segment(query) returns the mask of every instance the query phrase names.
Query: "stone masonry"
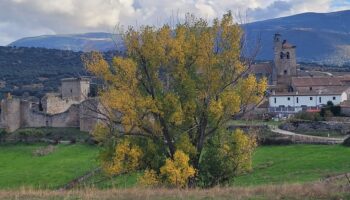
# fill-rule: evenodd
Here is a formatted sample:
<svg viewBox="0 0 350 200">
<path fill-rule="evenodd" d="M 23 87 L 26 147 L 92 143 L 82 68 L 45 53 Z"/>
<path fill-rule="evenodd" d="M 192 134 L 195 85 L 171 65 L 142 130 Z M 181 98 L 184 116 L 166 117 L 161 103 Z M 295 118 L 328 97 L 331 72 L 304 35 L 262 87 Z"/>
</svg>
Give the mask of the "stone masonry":
<svg viewBox="0 0 350 200">
<path fill-rule="evenodd" d="M 1 101 L 1 110 L 0 127 L 5 128 L 8 132 L 12 132 L 20 128 L 39 127 L 76 127 L 83 131 L 91 131 L 101 118 L 102 117 L 93 110 L 99 107 L 97 99 L 88 97 L 90 89 L 90 79 L 86 78 L 70 78 L 61 80 L 61 93 L 48 93 L 42 98 L 40 102 L 34 102 L 27 99 L 16 97 L 12 97 L 10 94 Z"/>
</svg>

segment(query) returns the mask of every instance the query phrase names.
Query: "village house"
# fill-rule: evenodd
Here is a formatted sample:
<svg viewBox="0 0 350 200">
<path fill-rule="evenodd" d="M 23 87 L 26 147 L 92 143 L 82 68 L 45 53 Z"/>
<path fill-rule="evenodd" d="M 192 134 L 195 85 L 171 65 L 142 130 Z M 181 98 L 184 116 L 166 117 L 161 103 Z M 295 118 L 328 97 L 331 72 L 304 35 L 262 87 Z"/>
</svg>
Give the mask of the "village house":
<svg viewBox="0 0 350 200">
<path fill-rule="evenodd" d="M 280 116 L 293 114 L 302 111 L 318 111 L 329 102 L 331 102 L 335 105 L 339 105 L 347 101 L 350 96 L 350 76 L 311 76 L 299 69 L 299 67 L 296 61 L 296 46 L 293 45 L 282 39 L 281 34 L 275 34 L 273 41 L 274 43 L 274 59 L 273 63 L 260 63 L 252 66 L 251 69 L 254 74 L 259 78 L 264 75 L 267 78 L 269 83 L 268 98 L 268 112 L 280 115 Z"/>
</svg>

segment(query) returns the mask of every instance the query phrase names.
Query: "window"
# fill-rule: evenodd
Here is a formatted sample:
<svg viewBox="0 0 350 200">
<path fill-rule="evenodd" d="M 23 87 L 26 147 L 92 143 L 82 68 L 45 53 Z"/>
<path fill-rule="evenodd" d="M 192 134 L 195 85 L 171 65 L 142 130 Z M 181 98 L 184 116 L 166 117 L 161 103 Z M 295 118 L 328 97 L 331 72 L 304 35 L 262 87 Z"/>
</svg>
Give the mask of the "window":
<svg viewBox="0 0 350 200">
<path fill-rule="evenodd" d="M 278 102 L 277 101 L 275 97 L 274 99 L 274 103 Z"/>
<path fill-rule="evenodd" d="M 70 89 L 71 94 L 72 93 L 72 89 Z"/>
<path fill-rule="evenodd" d="M 313 97 L 310 97 L 310 100 L 313 100 Z"/>
<path fill-rule="evenodd" d="M 336 100 L 336 97 L 333 97 L 333 100 Z"/>
<path fill-rule="evenodd" d="M 280 54 L 280 59 L 283 59 L 284 55 L 282 51 Z"/>
<path fill-rule="evenodd" d="M 313 88 L 311 87 L 309 87 L 309 89 L 311 92 Z"/>
<path fill-rule="evenodd" d="M 299 98 L 297 96 L 296 101 L 298 104 L 299 102 Z"/>
<path fill-rule="evenodd" d="M 290 59 L 290 53 L 288 51 L 286 54 L 286 58 L 289 59 Z"/>
<path fill-rule="evenodd" d="M 284 74 L 286 75 L 287 74 L 287 70 L 284 70 Z"/>
<path fill-rule="evenodd" d="M 321 97 L 319 97 L 319 103 L 321 103 Z"/>
<path fill-rule="evenodd" d="M 290 101 L 290 97 L 288 97 L 287 100 Z"/>
</svg>

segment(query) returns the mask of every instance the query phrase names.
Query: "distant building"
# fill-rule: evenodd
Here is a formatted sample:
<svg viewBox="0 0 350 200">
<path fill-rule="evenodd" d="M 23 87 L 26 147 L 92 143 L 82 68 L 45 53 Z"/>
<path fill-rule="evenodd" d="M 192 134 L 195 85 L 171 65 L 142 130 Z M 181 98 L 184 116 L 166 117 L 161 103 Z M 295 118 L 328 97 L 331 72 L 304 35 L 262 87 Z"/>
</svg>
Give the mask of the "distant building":
<svg viewBox="0 0 350 200">
<path fill-rule="evenodd" d="M 350 76 L 309 76 L 298 69 L 298 65 L 296 61 L 296 46 L 293 45 L 282 39 L 281 34 L 275 34 L 273 39 L 274 47 L 274 63 L 260 63 L 251 66 L 251 72 L 255 74 L 257 78 L 266 77 L 269 82 L 268 110 L 272 113 L 281 114 L 292 114 L 301 111 L 316 111 L 323 107 L 329 101 L 336 105 L 338 105 L 350 99 Z"/>
<path fill-rule="evenodd" d="M 96 112 L 100 106 L 97 99 L 88 97 L 90 89 L 90 79 L 86 78 L 70 78 L 61 80 L 61 93 L 47 93 L 41 100 L 37 101 L 33 98 L 25 98 L 13 97 L 9 95 L 1 101 L 1 111 L 0 126 L 6 129 L 7 131 L 12 132 L 20 128 L 39 127 L 76 127 L 83 131 L 91 131 L 99 120 L 104 117 Z"/>
<path fill-rule="evenodd" d="M 346 91 L 347 87 L 342 90 L 335 91 L 335 90 L 330 91 L 318 92 L 301 92 L 303 93 L 296 92 L 292 92 L 273 94 L 269 96 L 269 112 L 281 113 L 290 114 L 302 111 L 318 111 L 330 101 L 335 105 L 337 105 L 344 101 L 348 99 L 348 95 Z"/>
</svg>

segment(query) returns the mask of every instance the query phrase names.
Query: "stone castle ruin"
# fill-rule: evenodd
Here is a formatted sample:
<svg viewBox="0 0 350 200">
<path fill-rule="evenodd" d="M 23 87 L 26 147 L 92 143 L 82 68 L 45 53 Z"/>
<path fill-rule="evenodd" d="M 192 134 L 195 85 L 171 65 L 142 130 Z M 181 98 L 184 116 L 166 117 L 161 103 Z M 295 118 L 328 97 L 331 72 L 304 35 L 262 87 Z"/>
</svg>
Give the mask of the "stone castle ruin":
<svg viewBox="0 0 350 200">
<path fill-rule="evenodd" d="M 66 78 L 61 80 L 61 89 L 60 93 L 47 93 L 41 100 L 37 101 L 33 100 L 33 98 L 28 98 L 12 97 L 10 94 L 1 101 L 1 110 L 0 127 L 5 128 L 8 132 L 12 132 L 20 128 L 41 127 L 73 127 L 80 128 L 81 131 L 91 131 L 101 117 L 93 110 L 99 106 L 98 101 L 94 98 L 88 97 L 90 89 L 90 79 L 86 78 Z"/>
</svg>

